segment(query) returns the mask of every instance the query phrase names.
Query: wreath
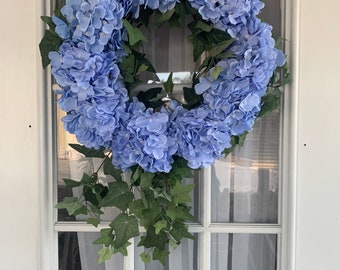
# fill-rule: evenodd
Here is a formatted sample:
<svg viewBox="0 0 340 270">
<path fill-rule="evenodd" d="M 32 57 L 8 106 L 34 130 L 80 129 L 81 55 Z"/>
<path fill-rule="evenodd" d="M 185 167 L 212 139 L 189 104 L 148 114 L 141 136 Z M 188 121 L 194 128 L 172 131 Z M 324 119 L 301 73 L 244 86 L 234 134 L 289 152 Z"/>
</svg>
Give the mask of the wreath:
<svg viewBox="0 0 340 270">
<path fill-rule="evenodd" d="M 139 235 L 138 223 L 145 227 L 146 232 L 139 243 L 151 251 L 140 254 L 144 262 L 148 262 L 151 258 L 165 262 L 169 245 L 178 245 L 183 237 L 192 238 L 185 221 L 193 219 L 188 206 L 193 185 L 181 186 L 181 179 L 191 176 L 191 170 L 208 166 L 235 147 L 252 128 L 256 118 L 273 109 L 279 97 L 277 87 L 283 83 L 273 77 L 274 71 L 285 64 L 285 55 L 276 48 L 271 33 L 272 28 L 257 17 L 264 4 L 258 0 L 187 0 L 67 0 L 51 17 L 43 16 L 42 20 L 50 26 L 40 44 L 40 49 L 44 68 L 51 63 L 51 72 L 60 89 L 55 93 L 59 95 L 58 106 L 68 114 L 62 120 L 67 131 L 75 135 L 81 145 L 71 145 L 86 156 L 103 158 L 104 172 L 113 176 L 116 180 L 107 185 L 99 181 L 97 171 L 90 175 L 85 174 L 80 181 L 64 180 L 68 187 L 83 187 L 81 198 L 70 197 L 57 204 L 57 208 L 66 208 L 71 215 L 90 214 L 88 222 L 97 226 L 103 207 L 117 207 L 122 211 L 107 228 L 101 230 L 101 237 L 94 243 L 105 245 L 100 252 L 99 262 L 106 260 L 115 252 L 127 253 L 128 239 Z M 144 72 L 156 73 L 152 65 L 143 52 L 143 46 L 147 41 L 140 27 L 149 28 L 151 16 L 155 17 L 153 27 L 158 27 L 166 23 L 172 26 L 183 27 L 187 17 L 191 21 L 187 26 L 191 32 L 187 39 L 193 44 L 193 59 L 200 63 L 192 78 L 192 86 L 183 88 L 183 93 L 186 103 L 182 104 L 173 95 L 172 72 L 162 87 L 153 87 L 132 97 L 133 90 L 140 82 L 139 75 Z M 121 180 L 121 171 L 132 171 L 130 184 Z M 138 190 L 140 198 L 134 197 L 133 188 Z M 272 91 L 267 91 L 270 83 L 275 86 Z"/>
</svg>

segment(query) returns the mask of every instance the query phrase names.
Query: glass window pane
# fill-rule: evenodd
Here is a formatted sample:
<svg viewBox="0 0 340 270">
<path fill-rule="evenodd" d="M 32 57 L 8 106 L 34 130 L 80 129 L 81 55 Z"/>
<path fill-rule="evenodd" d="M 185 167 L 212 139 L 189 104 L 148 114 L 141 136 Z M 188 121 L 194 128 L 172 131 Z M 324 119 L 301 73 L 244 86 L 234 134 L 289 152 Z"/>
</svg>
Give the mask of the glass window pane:
<svg viewBox="0 0 340 270">
<path fill-rule="evenodd" d="M 276 261 L 277 247 L 276 249 L 277 235 L 245 234 L 212 234 L 211 245 L 211 269 L 218 270 L 276 270 Z"/>
<path fill-rule="evenodd" d="M 184 239 L 179 246 L 175 249 L 170 249 L 170 254 L 166 261 L 166 264 L 164 265 L 157 261 L 153 261 L 149 264 L 144 264 L 141 260 L 139 256 L 143 251 L 148 252 L 148 250 L 142 247 L 138 247 L 139 238 L 136 238 L 135 245 L 135 262 L 134 269 L 137 270 L 198 270 L 198 245 L 197 234 L 194 234 L 195 240 L 188 239 Z"/>
<path fill-rule="evenodd" d="M 119 254 L 114 254 L 111 259 L 107 261 L 102 264 L 98 264 L 98 251 L 103 247 L 100 245 L 93 245 L 93 241 L 99 237 L 99 233 L 84 233 L 66 232 L 62 232 L 58 234 L 59 242 L 59 270 L 109 270 L 120 270 L 124 269 L 124 259 L 123 255 Z"/>
<path fill-rule="evenodd" d="M 241 148 L 236 149 L 233 154 L 222 160 L 218 160 L 212 168 L 212 208 L 211 216 L 212 222 L 243 223 L 278 223 L 278 198 L 279 176 L 278 170 L 279 162 L 279 149 L 280 123 L 279 112 L 275 112 L 266 117 L 258 120 L 252 132 L 248 135 L 244 144 Z"/>
</svg>

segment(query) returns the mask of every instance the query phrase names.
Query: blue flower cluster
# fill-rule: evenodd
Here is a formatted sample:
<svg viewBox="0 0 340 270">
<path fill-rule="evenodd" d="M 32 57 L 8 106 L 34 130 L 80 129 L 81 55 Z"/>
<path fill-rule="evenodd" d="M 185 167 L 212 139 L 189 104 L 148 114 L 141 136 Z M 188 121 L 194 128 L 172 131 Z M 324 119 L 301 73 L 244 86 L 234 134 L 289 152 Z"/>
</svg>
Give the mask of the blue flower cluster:
<svg viewBox="0 0 340 270">
<path fill-rule="evenodd" d="M 169 116 L 167 111 L 157 112 L 153 113 L 152 109 L 145 109 L 144 104 L 134 99 L 134 101 L 129 107 L 128 111 L 130 115 L 129 121 L 126 121 L 115 135 L 112 141 L 112 153 L 113 163 L 118 167 L 125 170 L 132 166 L 137 164 L 141 166 L 145 171 L 156 172 L 160 171 L 167 172 L 171 171 L 171 164 L 173 160 L 172 156 L 177 152 L 178 146 L 174 137 L 169 136 L 168 130 L 169 128 Z"/>
<path fill-rule="evenodd" d="M 261 106 L 261 97 L 265 94 L 269 80 L 276 67 L 284 64 L 285 58 L 282 52 L 274 48 L 274 41 L 271 35 L 271 26 L 258 20 L 257 15 L 264 4 L 258 0 L 188 0 L 193 8 L 197 9 L 203 19 L 208 21 L 216 27 L 228 32 L 235 40 L 229 49 L 236 56 L 222 60 L 204 77 L 195 85 L 195 91 L 203 96 L 203 103 L 195 109 L 187 110 L 175 102 L 158 112 L 154 112 L 135 99 L 131 104 L 117 64 L 126 55 L 122 45 L 127 36 L 122 23 L 123 18 L 131 17 L 138 18 L 140 8 L 147 7 L 165 12 L 174 8 L 178 0 L 67 0 L 61 11 L 66 18 L 66 22 L 57 17 L 52 16 L 56 32 L 64 40 L 58 51 L 49 53 L 52 69 L 52 74 L 61 88 L 58 103 L 61 109 L 68 113 L 63 119 L 66 130 L 76 135 L 79 142 L 88 147 L 98 148 L 102 146 L 112 150 L 112 159 L 115 166 L 124 170 L 138 164 L 146 171 L 155 172 L 170 172 L 174 154 L 185 158 L 192 169 L 208 166 L 221 156 L 221 152 L 230 146 L 230 138 L 234 135 L 239 135 L 251 129 Z M 221 72 L 216 79 L 215 71 L 217 66 Z"/>
</svg>

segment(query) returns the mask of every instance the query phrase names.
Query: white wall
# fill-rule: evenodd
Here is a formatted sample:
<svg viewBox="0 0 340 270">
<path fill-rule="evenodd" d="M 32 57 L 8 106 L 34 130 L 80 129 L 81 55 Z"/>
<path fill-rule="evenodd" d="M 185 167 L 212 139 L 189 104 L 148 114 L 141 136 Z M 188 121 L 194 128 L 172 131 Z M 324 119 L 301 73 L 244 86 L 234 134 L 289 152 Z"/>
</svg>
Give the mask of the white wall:
<svg viewBox="0 0 340 270">
<path fill-rule="evenodd" d="M 298 12 L 296 33 L 292 52 L 298 53 L 293 63 L 295 76 L 293 87 L 297 98 L 297 114 L 292 119 L 297 119 L 296 142 L 296 151 L 292 154 L 297 156 L 296 171 L 291 173 L 294 181 L 291 190 L 296 191 L 296 222 L 291 228 L 296 237 L 295 266 L 290 270 L 340 270 L 340 198 L 338 194 L 340 187 L 340 130 L 338 116 L 340 96 L 340 38 L 338 33 L 340 1 L 330 0 L 290 0 L 294 5 L 294 12 Z M 42 197 L 42 189 L 45 179 L 43 173 L 44 158 L 40 154 L 44 151 L 43 124 L 44 116 L 41 112 L 42 104 L 41 70 L 37 44 L 39 39 L 41 25 L 38 18 L 41 13 L 40 0 L 22 0 L 10 1 L 0 0 L 0 91 L 1 95 L 0 116 L 0 169 L 1 173 L 0 204 L 2 208 L 0 227 L 0 269 L 21 270 L 39 270 L 42 251 L 40 250 Z"/>
<path fill-rule="evenodd" d="M 313 0 L 300 0 L 300 14 L 299 45 L 297 89 L 298 93 L 298 141 L 297 188 L 297 235 L 296 270 L 340 270 L 340 198 L 339 194 L 340 188 L 340 123 L 339 119 L 340 97 L 340 52 L 339 19 L 340 1 L 328 0 L 319 1 Z"/>
<path fill-rule="evenodd" d="M 0 110 L 0 204 L 1 208 L 0 229 L 0 269 L 7 270 L 37 270 L 39 259 L 39 237 L 40 199 L 39 184 L 44 180 L 39 178 L 39 125 L 37 112 L 39 87 L 37 81 L 37 31 L 36 18 L 39 17 L 35 1 L 20 0 L 12 1 L 0 0 Z"/>
</svg>

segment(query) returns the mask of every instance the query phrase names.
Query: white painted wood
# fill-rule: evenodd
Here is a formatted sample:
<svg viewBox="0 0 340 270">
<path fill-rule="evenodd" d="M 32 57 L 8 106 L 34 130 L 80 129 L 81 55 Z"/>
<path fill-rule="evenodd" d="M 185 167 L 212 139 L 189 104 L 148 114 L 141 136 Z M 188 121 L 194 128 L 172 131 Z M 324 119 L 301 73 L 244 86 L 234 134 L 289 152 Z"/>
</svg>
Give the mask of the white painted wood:
<svg viewBox="0 0 340 270">
<path fill-rule="evenodd" d="M 0 78 L 1 86 L 0 91 L 1 95 L 0 118 L 1 137 L 0 142 L 0 164 L 1 178 L 0 203 L 2 207 L 0 229 L 0 269 L 23 270 L 21 269 L 34 270 L 40 269 L 40 237 L 41 225 L 40 220 L 41 214 L 40 210 L 42 189 L 41 184 L 43 180 L 41 168 L 42 122 L 43 117 L 41 109 L 41 102 L 42 80 L 38 47 L 38 41 L 41 35 L 39 17 L 41 9 L 40 0 L 27 1 L 23 0 L 13 1 L 0 0 L 0 31 L 1 35 L 0 48 Z"/>
<path fill-rule="evenodd" d="M 338 258 L 340 250 L 340 200 L 338 195 L 340 170 L 339 162 L 340 144 L 340 129 L 338 124 L 340 57 L 340 39 L 338 35 L 338 13 L 340 2 L 329 0 L 320 1 L 300 0 L 287 0 L 287 8 L 293 15 L 291 29 L 287 28 L 286 32 L 292 37 L 289 51 L 293 70 L 294 82 L 286 96 L 292 102 L 285 109 L 285 118 L 292 122 L 284 122 L 289 134 L 288 147 L 285 158 L 289 165 L 283 173 L 285 179 L 290 181 L 286 189 L 292 201 L 282 212 L 290 219 L 282 220 L 283 234 L 287 234 L 287 247 L 281 259 L 288 258 L 287 270 L 340 270 L 340 262 Z M 1 35 L 0 50 L 0 74 L 2 102 L 0 109 L 1 138 L 0 143 L 1 181 L 0 202 L 3 207 L 0 229 L 0 269 L 50 270 L 55 258 L 53 248 L 56 234 L 48 234 L 52 231 L 51 218 L 53 213 L 45 211 L 53 196 L 49 186 L 43 184 L 54 173 L 49 170 L 51 163 L 47 158 L 49 132 L 44 107 L 45 100 L 38 48 L 42 25 L 39 21 L 44 1 L 9 1 L 0 0 L 0 31 Z M 197 231 L 201 230 L 201 226 L 193 227 Z M 50 249 L 41 249 L 42 244 Z M 209 265 L 203 261 L 203 265 Z"/>
<path fill-rule="evenodd" d="M 340 269 L 340 262 L 339 258 L 340 250 L 340 198 L 339 194 L 340 186 L 340 143 L 339 110 L 340 90 L 339 79 L 340 69 L 339 65 L 340 59 L 339 17 L 340 1 L 328 0 L 321 1 L 300 0 L 299 29 L 298 49 L 297 60 L 298 66 L 296 88 L 298 92 L 298 124 L 297 173 L 296 244 L 296 270 L 336 270 Z"/>
<path fill-rule="evenodd" d="M 297 196 L 296 192 L 297 180 L 297 153 L 298 115 L 298 96 L 299 90 L 298 86 L 299 78 L 299 63 L 298 56 L 300 47 L 299 46 L 300 26 L 299 28 L 300 4 L 300 0 L 286 0 L 282 2 L 282 7 L 284 20 L 283 29 L 284 37 L 286 38 L 285 49 L 288 59 L 293 79 L 292 83 L 285 88 L 283 101 L 283 132 L 282 136 L 283 143 L 282 147 L 281 172 L 281 188 L 282 192 L 281 205 L 281 218 L 280 223 L 282 226 L 282 233 L 279 238 L 278 263 L 281 270 L 295 270 L 296 255 L 296 210 Z"/>
</svg>

